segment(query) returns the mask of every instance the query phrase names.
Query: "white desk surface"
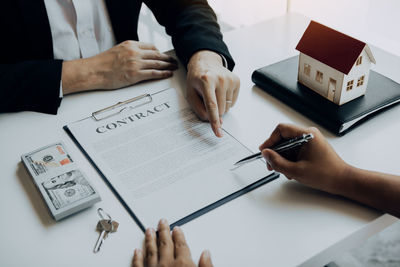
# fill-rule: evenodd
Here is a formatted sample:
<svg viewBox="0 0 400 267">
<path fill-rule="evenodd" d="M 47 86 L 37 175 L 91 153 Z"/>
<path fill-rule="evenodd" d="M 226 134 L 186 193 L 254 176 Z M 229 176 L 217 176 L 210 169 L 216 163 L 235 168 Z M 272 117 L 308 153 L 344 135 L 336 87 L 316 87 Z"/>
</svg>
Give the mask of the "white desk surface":
<svg viewBox="0 0 400 267">
<path fill-rule="evenodd" d="M 156 90 L 171 86 L 184 86 L 183 68 L 173 79 L 143 84 L 117 91 L 84 93 L 65 97 L 56 116 L 30 112 L 24 112 L 0 115 L 0 161 L 1 171 L 0 202 L 0 266 L 130 266 L 134 247 L 142 247 L 143 233 L 110 190 L 62 128 L 66 124 L 82 118 L 97 109 L 149 90 Z M 307 188 L 282 176 L 281 178 L 231 202 L 183 226 L 194 260 L 197 261 L 202 250 L 210 249 L 215 266 L 322 266 L 345 250 L 358 245 L 371 235 L 381 230 L 397 220 L 392 217 L 347 200 Z M 315 124 L 254 86 L 250 77 L 254 69 L 282 60 L 297 53 L 294 48 L 308 24 L 308 19 L 299 15 L 292 14 L 224 34 L 225 39 L 237 63 L 235 71 L 241 79 L 241 91 L 238 103 L 224 119 L 224 127 L 255 151 L 279 122 L 288 122 L 306 126 Z M 84 211 L 56 223 L 52 220 L 30 178 L 20 161 L 20 155 L 61 139 L 82 170 L 86 173 L 102 196 L 103 201 Z M 346 161 L 359 167 L 400 174 L 398 159 L 400 120 L 400 106 L 395 106 L 342 137 L 336 137 L 326 131 L 322 130 L 336 150 Z M 97 255 L 91 252 L 99 234 L 94 230 L 98 219 L 96 212 L 97 207 L 101 207 L 121 223 L 118 233 L 111 234 Z M 375 69 L 400 83 L 400 59 L 385 56 L 379 49 L 373 49 L 378 63 Z"/>
</svg>

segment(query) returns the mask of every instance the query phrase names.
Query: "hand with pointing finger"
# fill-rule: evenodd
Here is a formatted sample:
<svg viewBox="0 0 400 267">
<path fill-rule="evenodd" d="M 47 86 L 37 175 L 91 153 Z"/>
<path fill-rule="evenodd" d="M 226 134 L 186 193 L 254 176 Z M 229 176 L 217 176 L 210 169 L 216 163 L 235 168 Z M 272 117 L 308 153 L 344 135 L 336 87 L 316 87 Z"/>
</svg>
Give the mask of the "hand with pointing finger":
<svg viewBox="0 0 400 267">
<path fill-rule="evenodd" d="M 171 233 L 169 224 L 164 220 L 160 220 L 158 227 L 158 239 L 156 233 L 153 229 L 147 229 L 145 236 L 145 252 L 139 249 L 135 249 L 132 266 L 135 267 L 191 267 L 196 267 L 196 266 L 191 257 L 190 250 L 186 242 L 183 232 L 179 227 L 175 227 Z M 198 267 L 213 267 L 210 256 L 209 251 L 204 251 L 200 258 Z"/>
<path fill-rule="evenodd" d="M 209 121 L 216 136 L 221 137 L 222 135 L 221 127 L 222 123 L 222 116 L 230 110 L 235 104 L 239 94 L 240 80 L 236 75 L 223 66 L 221 55 L 211 51 L 202 50 L 195 53 L 191 58 L 188 64 L 187 85 L 186 97 L 192 108 L 199 118 L 205 121 Z"/>
</svg>

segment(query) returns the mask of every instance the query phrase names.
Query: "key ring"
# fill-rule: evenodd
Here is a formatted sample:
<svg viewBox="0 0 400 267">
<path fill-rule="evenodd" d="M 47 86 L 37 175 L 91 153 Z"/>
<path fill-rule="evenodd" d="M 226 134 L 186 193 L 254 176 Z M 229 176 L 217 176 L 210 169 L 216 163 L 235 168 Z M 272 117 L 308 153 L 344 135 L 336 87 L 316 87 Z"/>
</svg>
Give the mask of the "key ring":
<svg viewBox="0 0 400 267">
<path fill-rule="evenodd" d="M 105 216 L 108 217 L 108 221 L 112 221 L 112 220 L 111 216 L 107 213 L 101 208 L 98 208 L 97 212 L 99 216 L 102 220 L 107 220 L 103 215 L 107 215 Z"/>
</svg>

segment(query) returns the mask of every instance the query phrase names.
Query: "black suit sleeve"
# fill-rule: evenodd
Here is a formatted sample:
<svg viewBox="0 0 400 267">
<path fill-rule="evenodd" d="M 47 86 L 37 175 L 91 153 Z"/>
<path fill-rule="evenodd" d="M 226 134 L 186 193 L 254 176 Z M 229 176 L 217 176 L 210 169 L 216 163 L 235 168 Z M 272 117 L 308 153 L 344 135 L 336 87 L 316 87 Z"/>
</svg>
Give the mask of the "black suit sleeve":
<svg viewBox="0 0 400 267">
<path fill-rule="evenodd" d="M 228 67 L 231 71 L 234 66 L 234 62 L 229 52 L 227 47 L 223 41 L 219 26 L 217 22 L 216 15 L 208 4 L 206 0 L 144 0 L 144 2 L 153 12 L 158 22 L 166 28 L 166 32 L 172 37 L 172 41 L 178 56 L 186 67 L 190 58 L 196 51 L 203 50 L 211 50 L 223 55 L 227 59 Z"/>
<path fill-rule="evenodd" d="M 53 59 L 52 39 L 51 32 L 44 3 L 44 1 L 18 0 L 13 1 L 0 1 L 0 28 L 3 37 L 0 43 L 0 112 L 8 112 L 23 111 L 28 110 L 56 114 L 61 101 L 59 97 L 62 65 L 62 61 Z"/>
<path fill-rule="evenodd" d="M 0 63 L 0 81 L 1 85 L 0 94 L 0 112 L 12 112 L 25 110 L 42 112 L 52 114 L 56 114 L 61 101 L 59 94 L 62 64 L 62 60 L 35 60 L 31 61 L 26 61 L 17 63 L 7 64 Z"/>
</svg>

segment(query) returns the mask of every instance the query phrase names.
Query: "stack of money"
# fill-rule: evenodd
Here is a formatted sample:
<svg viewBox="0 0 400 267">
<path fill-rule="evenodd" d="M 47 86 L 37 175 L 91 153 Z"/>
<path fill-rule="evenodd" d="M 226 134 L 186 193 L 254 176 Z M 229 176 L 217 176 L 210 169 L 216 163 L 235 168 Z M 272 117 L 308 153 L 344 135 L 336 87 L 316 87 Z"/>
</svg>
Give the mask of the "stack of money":
<svg viewBox="0 0 400 267">
<path fill-rule="evenodd" d="M 22 160 L 25 166 L 31 175 L 36 186 L 39 190 L 50 211 L 52 216 L 56 221 L 93 205 L 101 200 L 100 196 L 91 184 L 84 173 L 77 168 L 76 164 L 66 150 L 62 141 L 46 146 L 29 153 L 22 155 Z"/>
</svg>

